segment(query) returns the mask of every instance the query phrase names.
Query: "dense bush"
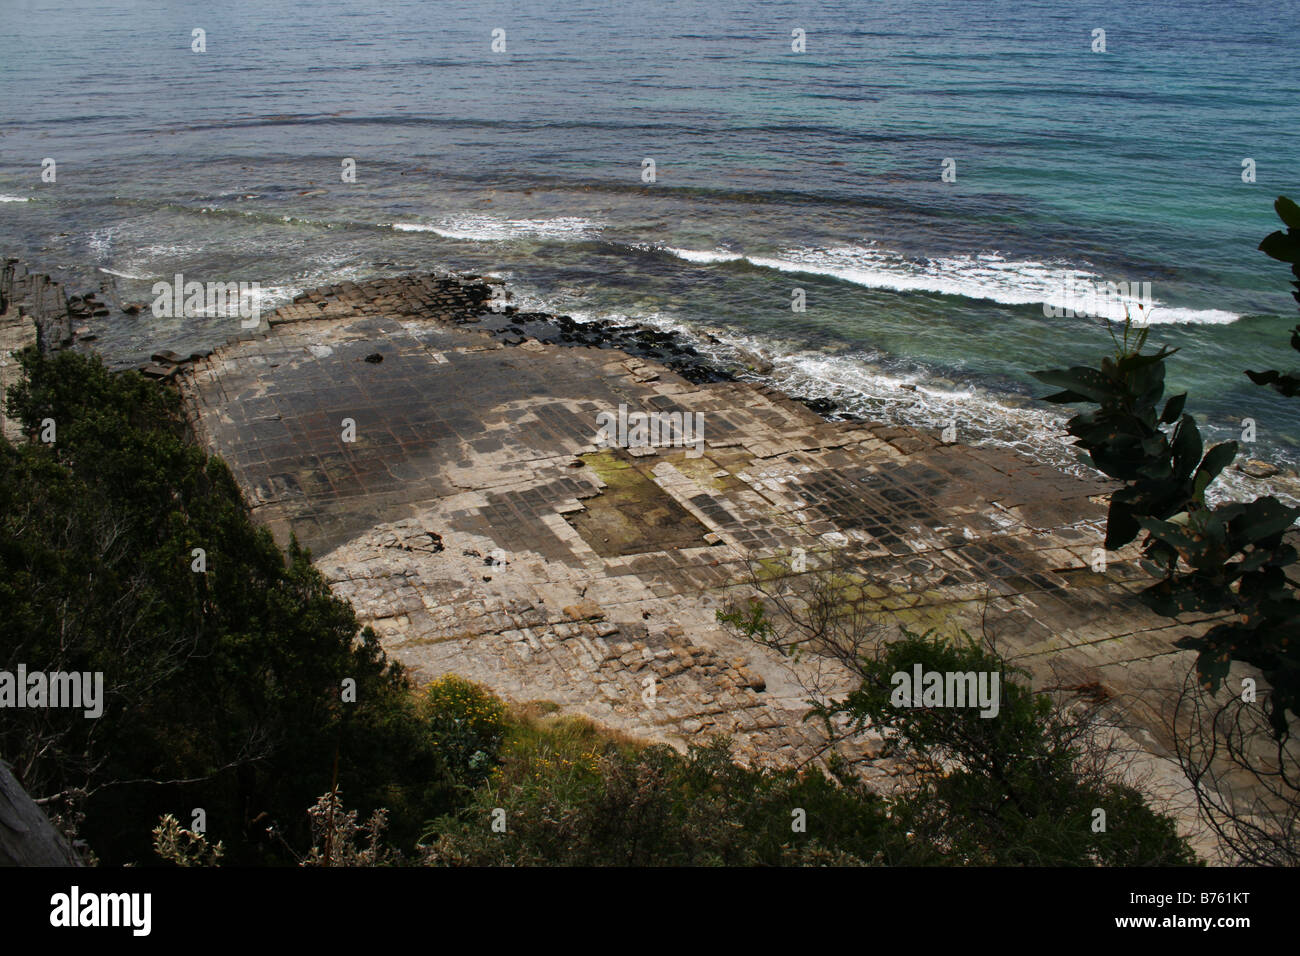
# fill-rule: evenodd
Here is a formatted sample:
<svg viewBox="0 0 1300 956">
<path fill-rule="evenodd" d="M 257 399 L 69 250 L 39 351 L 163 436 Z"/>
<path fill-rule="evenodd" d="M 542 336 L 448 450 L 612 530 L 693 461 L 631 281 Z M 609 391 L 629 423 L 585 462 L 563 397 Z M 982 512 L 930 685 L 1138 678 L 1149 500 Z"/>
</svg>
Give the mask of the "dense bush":
<svg viewBox="0 0 1300 956">
<path fill-rule="evenodd" d="M 222 840 L 230 863 L 282 858 L 265 831 L 277 823 L 286 841 L 308 843 L 304 810 L 336 782 L 363 807 L 386 806 L 394 813 L 394 835 L 411 840 L 419 833 L 414 822 L 448 808 L 434 801 L 439 767 L 400 668 L 387 661 L 372 631 L 361 631 L 349 604 L 335 598 L 295 542 L 286 558 L 266 530 L 255 525 L 225 464 L 189 441 L 175 393 L 131 372 L 111 375 L 97 359 L 67 352 L 44 358 L 31 349 L 20 356 L 26 379 L 10 390 L 8 409 L 34 436 L 53 420 L 55 442 L 0 443 L 0 670 L 103 671 L 106 697 L 103 716 L 88 720 L 75 710 L 8 710 L 0 727 L 0 749 L 28 790 L 56 812 L 73 803 L 86 815 L 82 835 L 105 863 L 149 858 L 149 832 L 167 812 L 188 824 L 195 808 L 203 808 L 212 840 Z M 206 552 L 206 573 L 192 571 L 195 547 Z M 343 680 L 356 681 L 355 704 L 343 701 Z"/>
<path fill-rule="evenodd" d="M 862 666 L 863 685 L 848 698 L 813 712 L 826 718 L 838 714 L 885 731 L 899 769 L 899 790 L 884 798 L 840 767 L 833 776 L 819 769 L 771 771 L 737 765 L 723 737 L 680 754 L 665 746 L 644 747 L 612 737 L 576 717 L 516 717 L 506 735 L 501 764 L 462 812 L 435 820 L 427 836 L 427 862 L 457 865 L 1152 865 L 1191 865 L 1196 858 L 1169 818 L 1151 809 L 1140 791 L 1118 780 L 1116 761 L 1107 761 L 1087 716 L 1065 711 L 1016 682 L 1004 682 L 1000 713 L 988 720 L 972 709 L 896 707 L 891 699 L 893 673 L 923 669 L 1013 673 L 999 658 L 972 645 L 948 643 L 931 635 L 908 635 Z"/>
<path fill-rule="evenodd" d="M 816 710 L 824 717 L 843 715 L 855 724 L 869 724 L 888 732 L 890 751 L 909 771 L 913 785 L 891 803 L 891 819 L 913 836 L 909 862 L 990 865 L 1184 865 L 1196 862 L 1193 852 L 1177 834 L 1172 818 L 1152 810 L 1141 793 L 1121 780 L 1127 754 L 1112 752 L 1106 731 L 1087 708 L 1058 706 L 1046 695 L 1034 693 L 1001 657 L 969 640 L 951 641 L 904 632 L 903 639 L 886 644 L 874 659 L 862 661 L 860 688 L 842 700 Z M 1001 702 L 996 716 L 984 717 L 976 707 L 897 707 L 893 675 L 910 674 L 918 663 L 924 672 L 1000 674 Z"/>
<path fill-rule="evenodd" d="M 435 821 L 429 835 L 428 863 L 462 865 L 573 865 L 604 866 L 857 864 L 889 860 L 891 832 L 884 814 L 884 802 L 857 783 L 831 781 L 820 770 L 771 772 L 742 767 L 732 760 L 727 742 L 721 738 L 682 755 L 665 746 L 641 746 L 613 739 L 581 718 L 563 717 L 519 723 L 512 729 L 502 766 L 462 813 Z"/>
<path fill-rule="evenodd" d="M 485 781 L 498 763 L 500 750 L 507 725 L 505 704 L 481 687 L 456 675 L 449 674 L 429 684 L 425 690 L 421 712 L 435 750 L 446 771 L 445 778 L 455 786 L 472 789 Z"/>
</svg>

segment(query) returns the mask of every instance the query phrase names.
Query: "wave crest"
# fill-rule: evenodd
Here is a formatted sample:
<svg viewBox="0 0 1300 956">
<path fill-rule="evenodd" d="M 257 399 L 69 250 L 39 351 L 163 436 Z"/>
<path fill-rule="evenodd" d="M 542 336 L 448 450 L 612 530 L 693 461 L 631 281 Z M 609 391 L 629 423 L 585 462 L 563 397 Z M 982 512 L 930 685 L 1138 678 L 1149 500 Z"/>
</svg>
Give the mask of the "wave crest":
<svg viewBox="0 0 1300 956">
<path fill-rule="evenodd" d="M 1078 305 L 1077 290 L 1080 284 L 1105 285 L 1105 278 L 1066 263 L 1006 259 L 995 253 L 912 259 L 889 250 L 868 246 L 846 245 L 820 249 L 789 249 L 774 256 L 750 255 L 724 250 L 694 250 L 663 246 L 661 250 L 695 265 L 744 261 L 756 267 L 784 272 L 827 276 L 871 289 L 951 295 L 1012 305 L 1041 305 L 1065 308 Z M 1145 323 L 1227 324 L 1241 317 L 1223 310 L 1170 307 L 1152 299 L 1148 308 L 1133 313 Z M 1124 321 L 1126 307 L 1139 305 L 1139 297 L 1102 298 L 1095 314 L 1113 321 Z"/>
</svg>

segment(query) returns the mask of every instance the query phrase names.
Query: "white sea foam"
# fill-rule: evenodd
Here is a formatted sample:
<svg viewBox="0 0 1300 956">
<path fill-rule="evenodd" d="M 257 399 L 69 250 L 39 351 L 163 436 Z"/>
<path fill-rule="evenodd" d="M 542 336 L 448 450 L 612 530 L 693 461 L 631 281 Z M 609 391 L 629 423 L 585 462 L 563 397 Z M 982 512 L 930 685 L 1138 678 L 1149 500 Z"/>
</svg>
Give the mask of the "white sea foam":
<svg viewBox="0 0 1300 956">
<path fill-rule="evenodd" d="M 759 267 L 789 273 L 824 275 L 873 289 L 944 294 L 1014 305 L 1047 305 L 1062 308 L 1070 307 L 1070 285 L 1082 282 L 1104 285 L 1107 278 L 1136 282 L 1142 276 L 1104 277 L 1067 263 L 1007 259 L 995 253 L 928 258 L 912 258 L 872 246 L 846 245 L 819 249 L 789 249 L 774 256 L 745 254 L 724 250 L 703 251 L 664 246 L 663 251 L 694 264 L 711 264 L 743 260 Z M 1170 307 L 1154 298 L 1152 309 L 1137 311 L 1137 297 L 1115 297 L 1100 314 L 1113 321 L 1123 321 L 1126 304 L 1145 324 L 1175 323 L 1220 324 L 1233 322 L 1240 316 L 1223 310 Z"/>
<path fill-rule="evenodd" d="M 397 231 L 414 232 L 430 232 L 445 238 L 472 241 L 503 241 L 525 238 L 574 241 L 594 238 L 599 233 L 600 225 L 590 220 L 579 217 L 561 217 L 549 219 L 508 219 L 476 215 L 462 215 L 446 218 L 435 224 L 419 223 L 393 223 L 392 228 Z"/>
<path fill-rule="evenodd" d="M 787 393 L 832 400 L 838 407 L 867 419 L 939 432 L 952 425 L 957 440 L 966 444 L 1002 446 L 1077 477 L 1095 478 L 1099 475 L 1065 432 L 1066 422 L 1078 409 L 1059 410 L 979 387 L 953 382 L 935 382 L 932 378 L 892 372 L 857 354 L 829 355 L 814 352 L 774 353 L 760 341 L 747 342 L 749 349 L 773 362 L 773 369 L 761 377 Z M 1213 505 L 1232 500 L 1251 500 L 1260 495 L 1272 493 L 1290 505 L 1300 505 L 1294 481 L 1284 479 L 1257 481 L 1229 467 L 1207 491 L 1207 500 Z M 1289 467 L 1290 462 L 1267 455 L 1266 459 Z"/>
<path fill-rule="evenodd" d="M 136 255 L 147 258 L 176 258 L 195 254 L 204 249 L 200 244 L 180 242 L 178 243 L 162 243 L 142 246 L 134 250 Z"/>
<path fill-rule="evenodd" d="M 140 279 L 146 278 L 159 272 L 160 265 L 157 260 L 175 260 L 196 254 L 204 248 L 199 244 L 188 242 L 167 242 L 144 245 L 136 245 L 130 240 L 127 226 L 120 224 L 95 230 L 88 234 L 87 241 L 90 251 L 102 270 L 125 278 Z M 121 271 L 112 271 L 102 264 L 115 259 L 114 265 Z M 169 265 L 160 267 L 165 270 L 172 269 Z"/>
<path fill-rule="evenodd" d="M 288 304 L 295 297 L 303 292 L 323 286 L 348 281 L 359 281 L 371 276 L 373 271 L 363 266 L 343 267 L 328 265 L 294 277 L 277 280 L 275 284 L 261 285 L 254 293 L 256 305 L 262 314 L 268 314 L 281 306 Z"/>
<path fill-rule="evenodd" d="M 100 272 L 122 278 L 137 280 L 144 280 L 150 277 L 145 275 L 139 275 L 122 271 L 118 271 L 104 267 L 99 267 Z"/>
<path fill-rule="evenodd" d="M 4 194 L 0 194 L 0 203 L 6 203 L 27 202 L 31 201 L 31 197 L 23 197 Z"/>
<path fill-rule="evenodd" d="M 563 297 L 551 297 L 507 282 L 515 303 L 523 311 L 540 311 L 568 315 L 579 323 L 602 321 L 643 325 L 681 334 L 702 354 L 724 363 L 749 364 L 748 358 L 758 357 L 772 365 L 770 372 L 749 377 L 764 379 L 790 394 L 833 400 L 843 410 L 872 419 L 938 430 L 956 418 L 961 441 L 991 441 L 1028 450 L 1040 443 L 1053 443 L 1060 449 L 1054 459 L 1062 465 L 1076 461 L 1062 438 L 1066 416 L 1054 409 L 1014 403 L 1014 397 L 996 394 L 967 383 L 937 382 L 933 378 L 884 370 L 870 353 L 829 354 L 722 328 L 701 329 L 665 312 L 592 311 Z"/>
<path fill-rule="evenodd" d="M 115 236 L 120 231 L 120 227 L 116 226 L 97 230 L 90 233 L 87 240 L 92 254 L 96 259 L 102 261 L 107 259 Z"/>
<path fill-rule="evenodd" d="M 691 250 L 672 247 L 664 247 L 665 251 L 689 262 L 707 264 L 711 263 L 737 261 L 745 258 L 743 255 L 722 250 L 708 251 Z"/>
<path fill-rule="evenodd" d="M 923 371 L 907 372 L 889 369 L 875 352 L 829 353 L 801 348 L 798 343 L 779 341 L 720 328 L 703 329 L 669 313 L 653 310 L 635 313 L 585 308 L 571 295 L 547 295 L 517 285 L 505 276 L 516 303 L 522 310 L 566 314 L 578 322 L 606 321 L 643 325 L 680 333 L 703 355 L 721 363 L 749 366 L 755 357 L 772 366 L 762 373 L 745 373 L 742 377 L 765 382 L 788 394 L 831 401 L 840 410 L 871 420 L 940 432 L 952 425 L 959 443 L 1005 447 L 1074 476 L 1094 478 L 1098 475 L 1065 432 L 1066 422 L 1078 409 L 1052 406 Z M 1254 481 L 1229 468 L 1209 490 L 1209 501 L 1246 500 L 1270 492 L 1295 505 L 1300 502 L 1276 481 Z"/>
</svg>

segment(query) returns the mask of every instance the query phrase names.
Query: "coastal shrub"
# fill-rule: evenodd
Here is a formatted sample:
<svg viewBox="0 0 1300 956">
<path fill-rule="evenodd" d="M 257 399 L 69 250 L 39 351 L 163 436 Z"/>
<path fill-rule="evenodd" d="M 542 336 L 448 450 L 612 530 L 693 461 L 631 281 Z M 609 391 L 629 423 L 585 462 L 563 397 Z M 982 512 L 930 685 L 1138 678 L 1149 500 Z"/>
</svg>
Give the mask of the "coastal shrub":
<svg viewBox="0 0 1300 956">
<path fill-rule="evenodd" d="M 1144 533 L 1143 552 L 1159 577 L 1140 596 L 1159 615 L 1176 618 L 1189 612 L 1223 617 L 1203 635 L 1179 639 L 1177 646 L 1198 651 L 1197 666 L 1203 685 L 1214 694 L 1235 659 L 1259 668 L 1273 690 L 1265 702 L 1274 736 L 1287 735 L 1288 713 L 1300 709 L 1300 590 L 1286 571 L 1297 561 L 1297 549 L 1286 539 L 1300 512 L 1269 494 L 1249 502 L 1227 502 L 1211 508 L 1205 500 L 1206 489 L 1237 455 L 1236 442 L 1221 443 L 1205 451 L 1194 418 L 1184 412 L 1185 393 L 1164 400 L 1165 361 L 1178 351 L 1167 347 L 1144 353 L 1148 331 L 1126 324 L 1112 356 L 1103 357 L 1099 367 L 1077 367 L 1034 372 L 1042 382 L 1063 389 L 1046 397 L 1049 402 L 1097 406 L 1070 419 L 1067 429 L 1098 470 L 1124 484 L 1111 495 L 1105 547 L 1119 549 Z M 1293 265 L 1295 296 L 1300 302 L 1300 207 L 1282 196 L 1275 206 L 1288 231 L 1268 235 L 1259 247 L 1269 255 Z M 1298 376 L 1269 371 L 1247 373 L 1253 381 L 1291 397 L 1297 393 Z M 1300 351 L 1300 325 L 1292 335 L 1291 345 Z"/>
<path fill-rule="evenodd" d="M 913 836 L 912 861 L 983 865 L 1104 866 L 1189 865 L 1196 856 L 1177 834 L 1173 819 L 1150 808 L 1141 792 L 1120 780 L 1125 755 L 1106 753 L 1105 735 L 1088 711 L 1057 706 L 1048 695 L 1034 693 L 1023 681 L 1024 673 L 964 635 L 955 640 L 904 631 L 902 639 L 884 644 L 875 658 L 862 661 L 860 687 L 843 699 L 813 710 L 821 718 L 847 717 L 854 725 L 868 724 L 887 734 L 890 755 L 905 767 L 913 784 L 891 802 L 891 818 Z M 898 706 L 899 674 L 913 675 L 918 665 L 922 673 L 999 675 L 1000 700 L 995 715 L 973 706 Z"/>
<path fill-rule="evenodd" d="M 500 700 L 478 685 L 456 675 L 447 675 L 427 685 L 422 704 L 422 713 L 438 758 L 445 765 L 448 779 L 457 786 L 472 788 L 484 782 L 499 762 L 499 753 L 506 726 L 506 707 Z"/>
<path fill-rule="evenodd" d="M 107 864 L 153 859 L 150 830 L 168 812 L 188 823 L 195 808 L 203 809 L 210 841 L 223 843 L 227 863 L 285 860 L 284 845 L 306 846 L 311 839 L 304 811 L 322 793 L 341 786 L 365 811 L 384 805 L 392 813 L 394 838 L 413 842 L 430 813 L 442 812 L 438 761 L 401 668 L 386 659 L 372 630 L 361 630 L 349 604 L 336 598 L 296 541 L 283 553 L 266 530 L 254 524 L 228 468 L 190 441 L 175 393 L 132 372 L 112 375 L 97 358 L 64 351 L 47 358 L 30 349 L 19 356 L 25 378 L 9 390 L 8 410 L 34 436 L 48 418 L 56 424 L 55 441 L 0 442 L 0 670 L 101 672 L 103 676 L 103 715 L 93 720 L 72 709 L 12 709 L 0 725 L 0 748 L 28 790 L 59 814 L 74 804 L 84 816 L 81 835 Z M 355 681 L 355 703 L 343 700 L 344 680 Z M 203 550 L 207 570 L 195 571 L 196 548 Z"/>
<path fill-rule="evenodd" d="M 209 844 L 204 833 L 182 827 L 173 815 L 166 813 L 152 832 L 154 851 L 162 859 L 179 867 L 218 867 L 225 847 L 219 842 L 214 845 Z"/>
<path fill-rule="evenodd" d="M 843 767 L 831 775 L 816 767 L 776 771 L 737 764 L 724 736 L 679 753 L 664 745 L 645 746 L 613 735 L 580 718 L 512 714 L 499 765 L 462 811 L 433 820 L 425 837 L 424 861 L 434 865 L 561 865 L 588 866 L 758 865 L 1188 865 L 1197 861 L 1170 818 L 1152 810 L 1139 790 L 1121 782 L 1090 745 L 1087 720 L 1056 710 L 1050 700 L 1014 683 L 1005 686 L 998 719 L 981 719 L 975 711 L 901 709 L 891 706 L 892 675 L 904 667 L 996 668 L 1009 675 L 1015 673 L 995 656 L 927 636 L 909 636 L 864 668 L 862 688 L 815 716 L 840 715 L 887 730 L 889 754 L 904 769 L 898 791 L 887 797 L 873 791 Z M 1098 810 L 1105 811 L 1104 828 L 1097 829 Z"/>
<path fill-rule="evenodd" d="M 932 631 L 920 635 L 903 628 L 899 638 L 859 641 L 837 658 L 852 671 L 859 685 L 848 694 L 825 701 L 810 699 L 808 717 L 842 733 L 871 729 L 885 737 L 880 758 L 896 762 L 900 784 L 885 805 L 892 830 L 881 845 L 881 860 L 897 865 L 1031 865 L 1058 866 L 1191 865 L 1197 857 L 1177 832 L 1172 818 L 1151 808 L 1142 793 L 1122 779 L 1126 755 L 1116 752 L 1093 708 L 1063 705 L 1024 684 L 1023 673 L 964 633 L 948 639 Z M 763 600 L 753 599 L 748 605 L 719 611 L 719 620 L 748 638 L 787 655 L 806 649 L 790 635 L 825 630 L 813 622 L 772 614 Z M 917 674 L 984 676 L 986 695 L 980 702 L 926 698 L 911 685 Z M 924 706 L 910 706 L 916 694 Z"/>
<path fill-rule="evenodd" d="M 1275 203 L 1275 211 L 1287 229 L 1273 232 L 1261 241 L 1259 249 L 1275 260 L 1290 264 L 1293 277 L 1291 295 L 1300 304 L 1300 205 L 1286 197 L 1279 197 Z M 1256 384 L 1270 387 L 1285 397 L 1300 397 L 1300 372 L 1284 373 L 1273 369 L 1261 372 L 1247 371 L 1246 375 Z M 1300 324 L 1291 333 L 1290 344 L 1295 351 L 1300 352 Z"/>
<path fill-rule="evenodd" d="M 570 717 L 530 727 L 508 744 L 504 764 L 463 812 L 434 821 L 427 836 L 426 862 L 436 865 L 548 865 L 609 866 L 859 864 L 880 861 L 889 829 L 882 800 L 857 784 L 831 781 L 820 770 L 776 772 L 743 767 L 733 760 L 726 738 L 690 747 L 685 756 L 664 745 L 640 746 L 611 738 L 584 720 Z"/>
<path fill-rule="evenodd" d="M 364 823 L 359 822 L 357 810 L 347 810 L 344 806 L 339 791 L 335 790 L 321 796 L 309 812 L 312 828 L 312 847 L 299 863 L 304 866 L 372 867 L 390 865 L 399 865 L 402 861 L 402 854 L 384 841 L 389 814 L 384 808 L 376 809 Z"/>
</svg>

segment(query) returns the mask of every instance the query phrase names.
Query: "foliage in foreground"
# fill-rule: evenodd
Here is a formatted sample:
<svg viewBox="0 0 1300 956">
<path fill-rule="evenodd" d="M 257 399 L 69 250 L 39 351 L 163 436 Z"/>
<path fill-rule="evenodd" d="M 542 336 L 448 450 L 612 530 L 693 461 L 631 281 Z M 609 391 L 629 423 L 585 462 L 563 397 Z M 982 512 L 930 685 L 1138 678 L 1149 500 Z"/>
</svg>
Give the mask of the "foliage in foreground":
<svg viewBox="0 0 1300 956">
<path fill-rule="evenodd" d="M 1159 577 L 1141 596 L 1156 613 L 1172 618 L 1192 612 L 1224 618 L 1202 635 L 1185 637 L 1176 646 L 1198 651 L 1197 665 L 1202 682 L 1211 693 L 1217 692 L 1234 659 L 1258 668 L 1273 689 L 1267 703 L 1272 732 L 1279 739 L 1288 733 L 1287 711 L 1300 714 L 1300 587 L 1287 573 L 1297 561 L 1297 550 L 1286 538 L 1300 513 L 1269 494 L 1252 501 L 1207 505 L 1205 490 L 1235 458 L 1238 444 L 1226 441 L 1205 451 L 1195 420 L 1184 411 L 1185 393 L 1164 400 L 1165 361 L 1178 351 L 1165 347 L 1145 353 L 1148 329 L 1136 331 L 1127 323 L 1114 355 L 1103 358 L 1099 367 L 1076 367 L 1035 372 L 1042 382 L 1063 389 L 1045 398 L 1050 402 L 1096 406 L 1071 418 L 1066 428 L 1098 470 L 1124 484 L 1111 497 L 1105 548 L 1120 549 L 1144 532 L 1143 551 Z M 1292 264 L 1296 299 L 1300 302 L 1300 207 L 1282 196 L 1275 206 L 1288 231 L 1271 233 L 1259 246 L 1269 256 Z M 1286 397 L 1296 395 L 1300 377 L 1268 370 L 1245 373 L 1257 384 L 1270 386 Z M 1300 352 L 1299 325 L 1290 342 Z"/>
<path fill-rule="evenodd" d="M 859 656 L 853 665 L 860 687 L 843 698 L 815 706 L 812 712 L 829 730 L 841 722 L 854 731 L 872 727 L 884 733 L 889 745 L 884 755 L 898 759 L 909 783 L 888 802 L 889 821 L 909 835 L 908 854 L 900 862 L 914 864 L 1031 865 L 1188 865 L 1196 856 L 1177 834 L 1172 818 L 1152 810 L 1142 793 L 1119 777 L 1124 755 L 1111 752 L 1105 733 L 1090 712 L 1064 708 L 1020 682 L 1021 673 L 965 635 L 952 642 L 932 632 L 916 634 L 903 629 L 901 639 L 882 643 L 871 657 Z M 995 716 L 984 717 L 978 707 L 898 707 L 896 675 L 912 675 L 919 664 L 922 672 L 1000 674 L 1000 705 Z M 782 649 L 779 629 L 758 600 L 720 615 L 721 619 L 757 641 Z"/>
<path fill-rule="evenodd" d="M 839 784 L 819 772 L 765 772 L 735 764 L 725 738 L 693 748 L 684 756 L 664 745 L 640 747 L 612 739 L 581 718 L 560 716 L 517 726 L 503 753 L 503 764 L 462 813 L 432 823 L 426 863 L 456 865 L 568 865 L 607 866 L 855 864 L 889 862 L 895 854 L 887 844 L 893 838 L 881 799 L 854 782 Z"/>
<path fill-rule="evenodd" d="M 166 813 L 188 822 L 201 809 L 210 835 L 223 843 L 229 863 L 285 859 L 266 831 L 278 825 L 284 838 L 301 845 L 309 835 L 302 809 L 336 781 L 366 807 L 388 806 L 398 820 L 413 821 L 398 836 L 415 839 L 418 819 L 450 808 L 437 801 L 438 764 L 400 668 L 387 662 L 372 631 L 360 631 L 350 605 L 335 598 L 296 542 L 285 557 L 266 530 L 254 525 L 227 466 L 188 441 L 175 394 L 132 373 L 110 374 L 98 359 L 66 352 L 46 358 L 29 349 L 19 357 L 27 377 L 10 390 L 8 410 L 34 436 L 54 422 L 54 442 L 0 443 L 0 670 L 103 672 L 103 715 L 91 720 L 75 709 L 14 709 L 0 722 L 0 747 L 28 791 L 56 812 L 68 805 L 85 818 L 80 835 L 106 864 L 147 858 L 149 830 Z M 344 680 L 356 681 L 356 703 L 343 703 Z M 203 549 L 206 571 L 195 571 L 196 548 Z"/>
<path fill-rule="evenodd" d="M 847 716 L 851 723 L 884 729 L 891 739 L 889 752 L 905 773 L 895 794 L 881 796 L 844 771 L 831 776 L 817 769 L 773 771 L 737 765 L 724 737 L 679 753 L 665 746 L 646 746 L 604 731 L 583 718 L 544 712 L 537 707 L 508 710 L 493 769 L 462 810 L 432 822 L 421 861 L 435 865 L 565 865 L 604 866 L 743 865 L 1193 865 L 1198 861 L 1169 818 L 1152 810 L 1139 790 L 1121 781 L 1090 733 L 1091 723 L 1063 711 L 1017 682 L 1005 683 L 998 717 L 982 719 L 974 709 L 895 707 L 893 675 L 919 664 L 925 669 L 1013 673 L 998 657 L 970 644 L 951 644 L 931 635 L 908 635 L 862 666 L 863 685 L 842 701 L 814 712 L 817 717 Z M 484 705 L 468 694 L 447 698 L 440 721 L 456 722 L 458 700 L 469 718 Z"/>
<path fill-rule="evenodd" d="M 896 794 L 881 796 L 847 773 L 829 775 L 818 769 L 773 771 L 740 766 L 723 736 L 681 752 L 632 740 L 542 702 L 509 709 L 488 692 L 458 677 L 444 678 L 429 689 L 422 705 L 431 727 L 452 727 L 487 745 L 474 750 L 491 769 L 466 793 L 465 807 L 430 822 L 421 848 L 412 855 L 384 842 L 387 815 L 378 810 L 363 824 L 336 791 L 323 795 L 311 810 L 313 845 L 296 859 L 309 866 L 450 865 L 454 866 L 1049 865 L 1191 865 L 1197 861 L 1168 818 L 1152 811 L 1138 790 L 1116 781 L 1089 756 L 1079 725 L 1053 709 L 1047 699 L 1011 684 L 1003 700 L 1007 720 L 989 720 L 949 710 L 900 710 L 890 704 L 892 673 L 915 664 L 969 668 L 999 663 L 976 648 L 950 645 L 928 635 L 906 637 L 868 667 L 862 688 L 842 703 L 845 711 L 893 732 L 892 754 L 911 774 Z M 182 865 L 217 865 L 204 838 L 183 830 L 155 840 L 157 854 Z M 1105 828 L 1097 830 L 1097 810 L 1105 811 Z"/>
</svg>

